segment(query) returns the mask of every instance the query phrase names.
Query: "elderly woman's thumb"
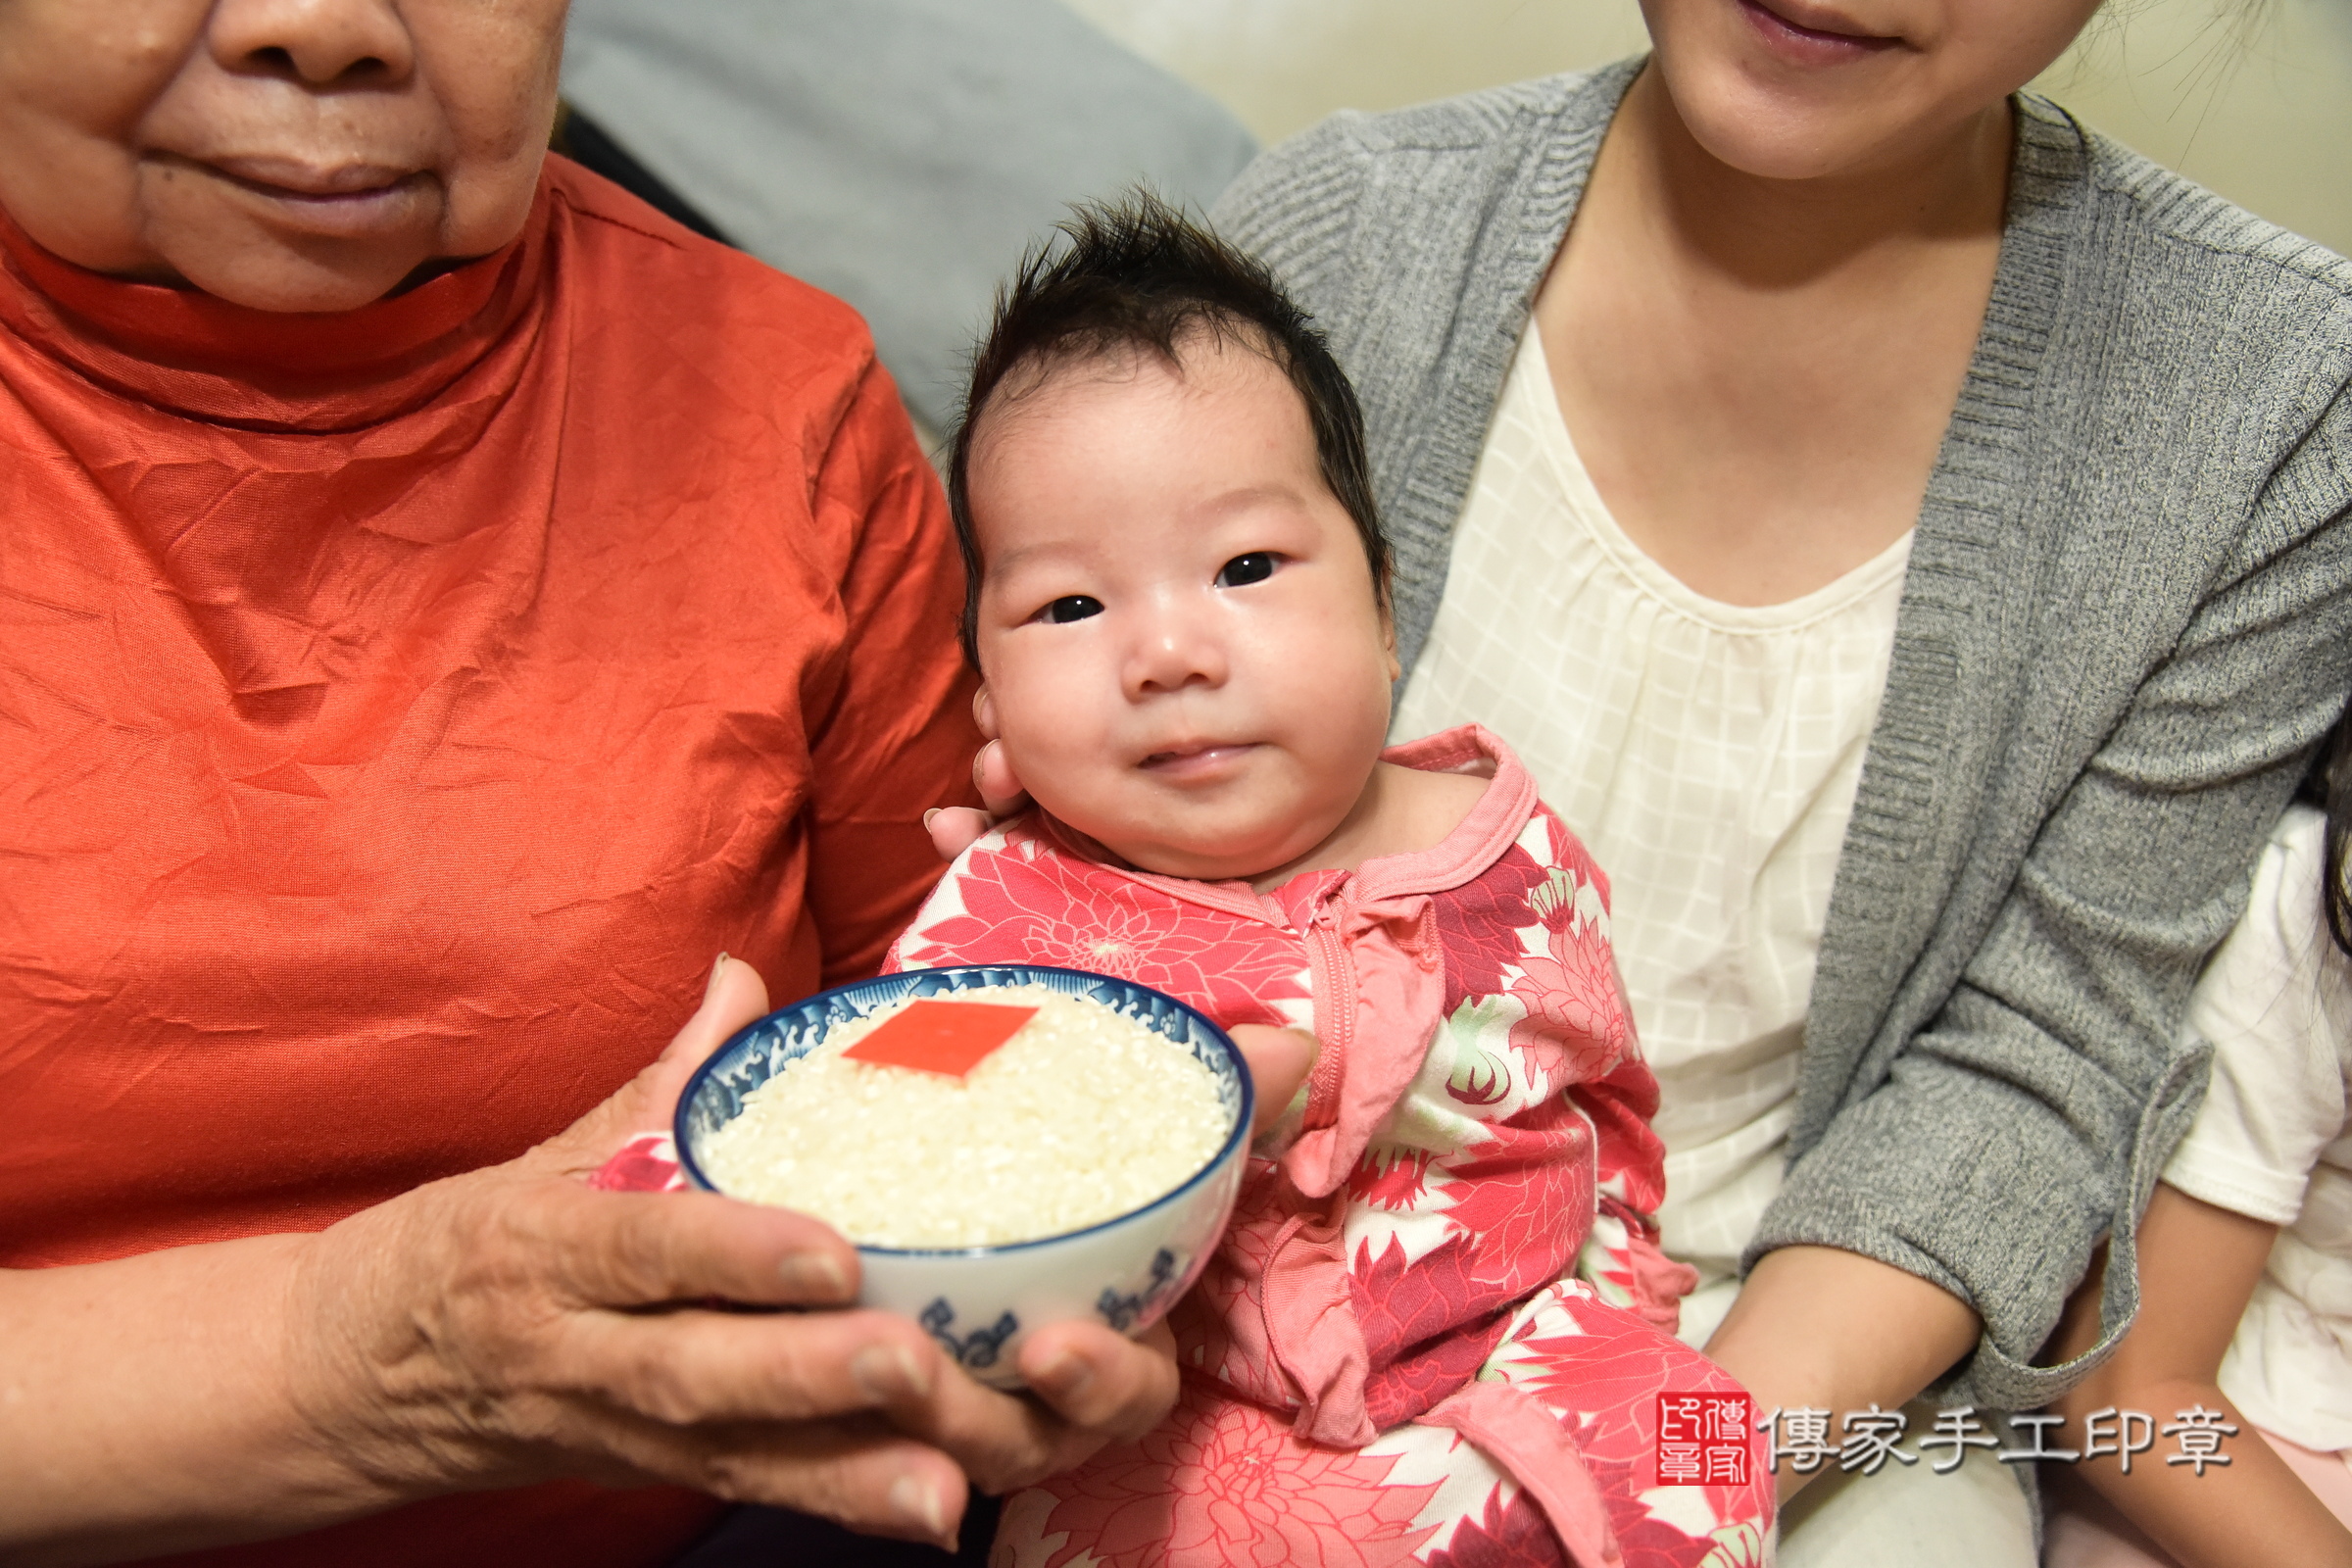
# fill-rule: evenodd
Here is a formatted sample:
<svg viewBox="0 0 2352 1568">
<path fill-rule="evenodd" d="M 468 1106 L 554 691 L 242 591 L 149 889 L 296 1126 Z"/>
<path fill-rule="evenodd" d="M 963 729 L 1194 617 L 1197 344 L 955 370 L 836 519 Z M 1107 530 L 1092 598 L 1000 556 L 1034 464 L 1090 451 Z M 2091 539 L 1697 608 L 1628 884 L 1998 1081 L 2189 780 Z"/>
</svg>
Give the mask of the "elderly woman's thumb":
<svg viewBox="0 0 2352 1568">
<path fill-rule="evenodd" d="M 769 1011 L 767 991 L 758 971 L 750 964 L 721 953 L 710 973 L 701 1004 L 656 1059 L 614 1095 L 525 1158 L 547 1158 L 571 1175 L 592 1171 L 632 1136 L 668 1126 L 680 1092 L 695 1069 L 739 1029 Z"/>
</svg>

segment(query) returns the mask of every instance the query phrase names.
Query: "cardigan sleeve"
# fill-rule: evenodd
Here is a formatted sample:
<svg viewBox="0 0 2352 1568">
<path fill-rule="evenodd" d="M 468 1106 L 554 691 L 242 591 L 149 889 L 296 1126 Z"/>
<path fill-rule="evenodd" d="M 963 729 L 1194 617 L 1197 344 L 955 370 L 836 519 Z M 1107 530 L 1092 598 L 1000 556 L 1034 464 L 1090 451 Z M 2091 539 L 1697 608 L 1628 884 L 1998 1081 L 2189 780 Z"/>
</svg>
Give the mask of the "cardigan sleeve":
<svg viewBox="0 0 2352 1568">
<path fill-rule="evenodd" d="M 1804 1243 L 1864 1253 L 1931 1281 L 1973 1303 L 1984 1323 L 1978 1352 L 1955 1372 L 1958 1396 L 1997 1409 L 2039 1408 L 2102 1359 L 2137 1310 L 2134 1227 L 2155 1179 L 2189 1124 L 2204 1087 L 2209 1049 L 2178 1026 L 2198 968 L 2243 908 L 2255 858 L 2352 680 L 2352 399 L 2340 385 L 2253 497 L 2243 525 L 2169 656 L 2158 660 L 2088 762 L 2061 794 L 1949 997 L 1867 1092 L 1847 1101 L 1792 1165 L 1746 1256 Z M 2082 1360 L 2037 1368 L 2034 1357 L 2103 1237 L 2112 1243 L 2102 1287 L 2102 1341 Z"/>
</svg>

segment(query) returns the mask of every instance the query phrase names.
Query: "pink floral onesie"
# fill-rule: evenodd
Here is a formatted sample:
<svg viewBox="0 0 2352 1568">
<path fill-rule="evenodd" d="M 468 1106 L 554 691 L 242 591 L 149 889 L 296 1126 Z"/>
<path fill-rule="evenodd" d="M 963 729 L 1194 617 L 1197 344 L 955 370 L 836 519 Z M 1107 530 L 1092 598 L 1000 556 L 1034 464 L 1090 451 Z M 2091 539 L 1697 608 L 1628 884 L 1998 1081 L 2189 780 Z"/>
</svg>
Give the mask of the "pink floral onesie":
<svg viewBox="0 0 2352 1568">
<path fill-rule="evenodd" d="M 1648 1125 L 1658 1088 L 1639 1054 L 1609 945 L 1606 881 L 1505 747 L 1473 726 L 1392 749 L 1388 761 L 1493 777 L 1462 825 L 1432 851 L 1298 876 L 1272 894 L 1122 869 L 1035 815 L 994 832 L 959 858 L 893 952 L 888 968 L 1014 960 L 1096 970 L 1167 991 L 1220 1022 L 1309 1027 L 1325 1046 L 1302 1099 L 1254 1152 L 1231 1229 L 1199 1284 L 1171 1315 L 1185 1380 L 1177 1410 L 1152 1434 L 1008 1499 L 992 1560 L 1002 1568 L 1141 1568 L 1141 1564 L 1738 1565 L 1764 1561 L 1772 1482 L 1751 1430 L 1695 1484 L 1661 1485 L 1660 1396 L 1739 1393 L 1737 1383 L 1671 1335 L 1689 1271 L 1662 1256 L 1650 1215 L 1662 1195 L 1662 1149 Z"/>
</svg>

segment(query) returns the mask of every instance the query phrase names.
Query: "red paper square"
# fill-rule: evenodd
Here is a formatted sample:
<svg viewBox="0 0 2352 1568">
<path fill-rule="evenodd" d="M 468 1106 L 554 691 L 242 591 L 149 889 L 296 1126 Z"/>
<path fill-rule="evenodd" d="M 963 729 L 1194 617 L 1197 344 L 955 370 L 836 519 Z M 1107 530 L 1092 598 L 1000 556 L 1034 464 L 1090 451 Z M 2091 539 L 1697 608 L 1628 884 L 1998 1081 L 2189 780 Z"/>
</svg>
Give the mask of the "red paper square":
<svg viewBox="0 0 2352 1568">
<path fill-rule="evenodd" d="M 877 1027 L 843 1054 L 846 1059 L 909 1068 L 961 1078 L 1015 1033 L 1039 1010 L 1035 1007 L 920 999 Z"/>
</svg>

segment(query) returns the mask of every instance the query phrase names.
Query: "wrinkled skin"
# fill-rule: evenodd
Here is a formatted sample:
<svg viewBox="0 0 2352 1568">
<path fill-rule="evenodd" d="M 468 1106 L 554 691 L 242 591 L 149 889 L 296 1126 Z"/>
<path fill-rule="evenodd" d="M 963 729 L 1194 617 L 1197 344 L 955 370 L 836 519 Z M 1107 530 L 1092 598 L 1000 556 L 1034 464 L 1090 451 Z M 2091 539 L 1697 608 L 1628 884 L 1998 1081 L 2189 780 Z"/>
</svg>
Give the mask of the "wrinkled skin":
<svg viewBox="0 0 2352 1568">
<path fill-rule="evenodd" d="M 35 241 L 66 259 L 102 272 L 191 285 L 239 304 L 275 311 L 339 312 L 374 301 L 437 263 L 488 254 L 514 238 L 526 219 L 554 114 L 565 0 L 4 0 L 0 23 L 0 204 Z"/>
</svg>

